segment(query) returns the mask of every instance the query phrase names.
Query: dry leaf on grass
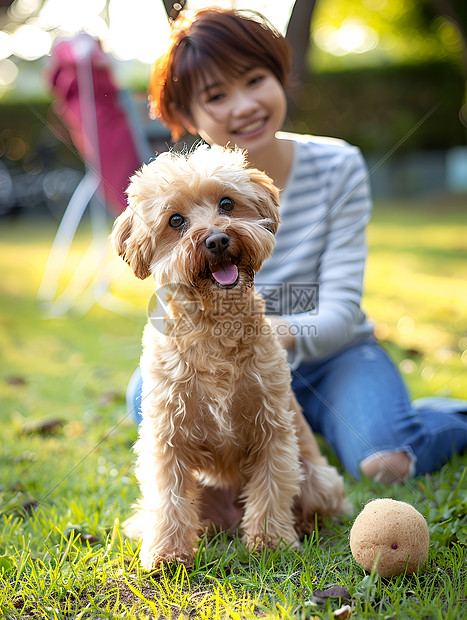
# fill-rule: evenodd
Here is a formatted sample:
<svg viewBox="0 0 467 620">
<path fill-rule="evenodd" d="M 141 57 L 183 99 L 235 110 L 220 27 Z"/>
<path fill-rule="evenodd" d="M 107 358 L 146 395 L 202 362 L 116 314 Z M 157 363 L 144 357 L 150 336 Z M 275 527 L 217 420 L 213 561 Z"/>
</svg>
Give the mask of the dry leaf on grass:
<svg viewBox="0 0 467 620">
<path fill-rule="evenodd" d="M 324 590 L 317 590 L 313 592 L 312 599 L 314 603 L 319 604 L 325 604 L 328 599 L 340 599 L 343 601 L 350 601 L 351 599 L 350 593 L 348 591 L 345 587 L 336 585 L 337 586 L 332 586 Z"/>
</svg>

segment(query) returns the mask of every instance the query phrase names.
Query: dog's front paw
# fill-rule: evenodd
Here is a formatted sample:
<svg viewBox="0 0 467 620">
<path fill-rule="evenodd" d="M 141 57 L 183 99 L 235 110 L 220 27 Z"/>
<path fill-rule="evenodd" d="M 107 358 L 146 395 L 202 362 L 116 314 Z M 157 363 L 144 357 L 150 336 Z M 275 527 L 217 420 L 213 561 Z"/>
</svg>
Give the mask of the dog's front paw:
<svg viewBox="0 0 467 620">
<path fill-rule="evenodd" d="M 142 568 L 146 571 L 150 571 L 158 567 L 163 562 L 176 562 L 188 565 L 192 564 L 194 557 L 194 548 L 186 548 L 177 549 L 175 548 L 167 550 L 159 549 L 153 545 L 147 544 L 143 541 L 139 555 Z"/>
<path fill-rule="evenodd" d="M 260 552 L 264 549 L 276 549 L 281 546 L 287 546 L 290 548 L 295 549 L 299 548 L 300 544 L 295 532 L 287 530 L 283 532 L 275 531 L 270 531 L 259 534 L 253 534 L 245 533 L 242 539 L 244 543 L 251 553 L 252 551 Z"/>
</svg>

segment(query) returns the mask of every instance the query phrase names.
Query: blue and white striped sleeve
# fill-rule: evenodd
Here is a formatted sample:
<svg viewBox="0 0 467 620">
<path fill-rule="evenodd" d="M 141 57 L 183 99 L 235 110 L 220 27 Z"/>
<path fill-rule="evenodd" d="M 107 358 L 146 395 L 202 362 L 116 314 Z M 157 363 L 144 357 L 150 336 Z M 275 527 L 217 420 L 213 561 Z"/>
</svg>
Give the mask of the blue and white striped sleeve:
<svg viewBox="0 0 467 620">
<path fill-rule="evenodd" d="M 343 149 L 330 171 L 327 181 L 327 213 L 321 224 L 325 237 L 324 248 L 320 255 L 317 269 L 318 291 L 318 307 L 316 313 L 289 314 L 283 317 L 293 328 L 295 339 L 295 349 L 289 353 L 289 363 L 295 368 L 303 361 L 311 361 L 331 355 L 360 336 L 366 335 L 373 330 L 360 306 L 363 287 L 365 263 L 367 254 L 366 231 L 372 208 L 367 168 L 359 149 L 349 146 Z"/>
</svg>

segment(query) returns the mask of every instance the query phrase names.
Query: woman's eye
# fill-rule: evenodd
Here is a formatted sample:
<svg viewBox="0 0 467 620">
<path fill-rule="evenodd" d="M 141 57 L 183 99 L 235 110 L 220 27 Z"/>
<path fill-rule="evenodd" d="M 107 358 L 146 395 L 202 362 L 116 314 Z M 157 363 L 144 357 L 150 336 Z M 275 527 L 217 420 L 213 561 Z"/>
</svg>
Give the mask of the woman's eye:
<svg viewBox="0 0 467 620">
<path fill-rule="evenodd" d="M 220 200 L 219 205 L 221 210 L 225 212 L 230 212 L 234 210 L 235 204 L 233 200 L 228 197 L 224 197 Z"/>
<path fill-rule="evenodd" d="M 249 84 L 251 85 L 255 85 L 261 82 L 264 78 L 265 77 L 261 75 L 253 77 L 249 80 Z"/>
<path fill-rule="evenodd" d="M 214 94 L 209 94 L 206 99 L 207 103 L 216 103 L 222 101 L 223 97 L 224 97 L 223 93 L 212 93 Z"/>
<path fill-rule="evenodd" d="M 185 223 L 185 219 L 182 215 L 178 214 L 175 214 L 170 217 L 169 222 L 169 226 L 172 228 L 177 229 L 181 227 Z"/>
</svg>

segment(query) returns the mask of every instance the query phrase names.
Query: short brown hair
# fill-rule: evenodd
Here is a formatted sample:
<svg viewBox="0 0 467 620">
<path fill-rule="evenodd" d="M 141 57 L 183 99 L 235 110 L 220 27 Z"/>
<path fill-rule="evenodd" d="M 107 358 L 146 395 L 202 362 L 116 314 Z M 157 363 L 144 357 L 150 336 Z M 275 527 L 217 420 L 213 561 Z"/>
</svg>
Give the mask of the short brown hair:
<svg viewBox="0 0 467 620">
<path fill-rule="evenodd" d="M 252 68 L 263 67 L 271 71 L 285 89 L 290 69 L 291 55 L 289 44 L 277 29 L 273 26 L 261 15 L 253 11 L 225 10 L 216 7 L 198 11 L 191 19 L 182 16 L 173 24 L 172 31 L 171 44 L 167 52 L 153 64 L 149 81 L 150 118 L 158 118 L 171 130 L 174 141 L 186 132 L 179 116 L 179 112 L 191 118 L 190 108 L 200 83 L 205 83 L 207 74 L 238 75 Z"/>
</svg>

